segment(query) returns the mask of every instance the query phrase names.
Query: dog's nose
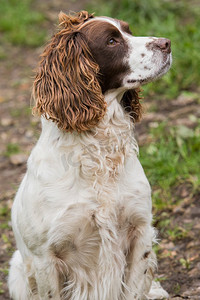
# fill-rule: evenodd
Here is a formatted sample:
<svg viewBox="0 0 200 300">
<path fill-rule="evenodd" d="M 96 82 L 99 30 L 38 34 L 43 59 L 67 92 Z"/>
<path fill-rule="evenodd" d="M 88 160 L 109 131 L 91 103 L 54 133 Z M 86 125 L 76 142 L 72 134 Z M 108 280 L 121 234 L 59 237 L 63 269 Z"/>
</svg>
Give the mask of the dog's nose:
<svg viewBox="0 0 200 300">
<path fill-rule="evenodd" d="M 154 43 L 155 47 L 161 48 L 160 49 L 162 52 L 171 53 L 171 41 L 169 39 L 163 38 L 159 38 L 155 40 Z"/>
</svg>

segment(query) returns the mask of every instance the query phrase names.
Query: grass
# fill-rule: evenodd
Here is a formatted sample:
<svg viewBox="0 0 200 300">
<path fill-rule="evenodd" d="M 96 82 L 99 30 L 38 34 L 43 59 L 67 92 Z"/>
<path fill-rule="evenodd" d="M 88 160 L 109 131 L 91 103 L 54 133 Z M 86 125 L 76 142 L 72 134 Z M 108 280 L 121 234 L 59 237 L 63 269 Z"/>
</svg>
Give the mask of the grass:
<svg viewBox="0 0 200 300">
<path fill-rule="evenodd" d="M 7 206 L 4 206 L 0 205 L 0 217 L 5 217 L 9 216 L 10 210 Z"/>
<path fill-rule="evenodd" d="M 7 145 L 6 150 L 4 154 L 5 156 L 10 157 L 11 155 L 20 153 L 20 148 L 18 144 L 14 143 L 10 143 L 8 144 Z"/>
<path fill-rule="evenodd" d="M 200 79 L 199 64 L 200 66 L 200 42 L 199 44 L 200 36 L 200 8 L 197 2 L 193 1 L 179 0 L 175 1 L 163 0 L 126 0 L 118 1 L 120 0 L 102 1 L 101 5 L 94 5 L 90 7 L 90 11 L 95 11 L 97 15 L 107 15 L 116 18 L 125 20 L 129 23 L 134 35 L 139 36 L 149 36 L 166 37 L 170 38 L 172 42 L 173 60 L 173 66 L 170 72 L 158 82 L 152 83 L 145 87 L 145 93 L 152 96 L 165 93 L 165 97 L 171 98 L 177 96 L 181 90 L 193 90 L 199 85 Z"/>
<path fill-rule="evenodd" d="M 174 240 L 180 239 L 178 240 L 186 238 L 188 235 L 187 229 L 186 231 L 184 228 L 177 226 L 172 229 L 167 229 L 167 230 L 166 234 L 171 241 L 176 241 Z"/>
<path fill-rule="evenodd" d="M 12 43 L 13 44 L 18 45 L 29 46 L 33 47 L 40 46 L 44 42 L 46 34 L 45 30 L 41 29 L 41 25 L 44 20 L 44 15 L 39 12 L 34 10 L 31 6 L 33 0 L 0 0 L 0 30 L 3 34 L 3 39 Z"/>
<path fill-rule="evenodd" d="M 4 283 L 0 281 L 0 294 L 3 294 L 5 292 L 3 288 L 2 289 L 3 284 Z"/>
<path fill-rule="evenodd" d="M 154 205 L 157 210 L 160 210 L 175 203 L 180 200 L 176 194 L 176 189 L 182 184 L 188 182 L 191 187 L 190 193 L 193 194 L 198 191 L 200 182 L 200 175 L 197 171 L 197 166 L 200 165 L 200 155 L 199 157 L 200 141 L 199 137 L 200 131 L 200 121 L 195 129 L 190 129 L 184 126 L 168 127 L 167 123 L 163 122 L 156 128 L 151 129 L 150 133 L 152 141 L 151 143 L 140 148 L 140 159 L 147 175 L 154 190 L 153 195 L 153 199 Z"/>
<path fill-rule="evenodd" d="M 30 116 L 32 115 L 32 111 L 30 107 L 26 107 L 22 108 L 21 107 L 19 108 L 12 108 L 10 111 L 10 115 L 14 118 L 18 118 L 26 116 Z"/>
<path fill-rule="evenodd" d="M 189 260 L 187 259 L 181 258 L 179 261 L 184 268 L 189 269 L 190 269 L 190 264 L 191 264 Z"/>
<path fill-rule="evenodd" d="M 178 295 L 180 293 L 181 287 L 179 283 L 177 282 L 176 282 L 173 287 L 174 293 L 176 295 Z"/>
</svg>

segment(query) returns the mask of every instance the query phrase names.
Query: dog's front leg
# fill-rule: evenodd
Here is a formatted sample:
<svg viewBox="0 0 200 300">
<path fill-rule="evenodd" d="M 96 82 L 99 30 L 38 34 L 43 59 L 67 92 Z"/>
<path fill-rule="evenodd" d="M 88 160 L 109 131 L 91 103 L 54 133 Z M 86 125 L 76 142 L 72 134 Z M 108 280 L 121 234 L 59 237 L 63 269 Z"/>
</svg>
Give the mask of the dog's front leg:
<svg viewBox="0 0 200 300">
<path fill-rule="evenodd" d="M 41 257 L 34 257 L 35 275 L 36 282 L 38 295 L 40 300 L 47 300 L 51 299 L 56 300 L 60 300 L 60 293 L 59 278 L 57 270 L 54 261 L 53 262 L 51 258 L 48 259 L 43 256 Z"/>
<path fill-rule="evenodd" d="M 137 236 L 133 239 L 127 259 L 126 282 L 127 288 L 125 292 L 126 300 L 140 300 L 147 299 L 146 295 L 147 295 L 150 289 L 153 278 L 154 271 L 156 267 L 156 258 L 154 253 L 152 250 L 152 241 L 154 237 L 154 231 L 152 227 L 147 224 L 137 229 Z"/>
</svg>

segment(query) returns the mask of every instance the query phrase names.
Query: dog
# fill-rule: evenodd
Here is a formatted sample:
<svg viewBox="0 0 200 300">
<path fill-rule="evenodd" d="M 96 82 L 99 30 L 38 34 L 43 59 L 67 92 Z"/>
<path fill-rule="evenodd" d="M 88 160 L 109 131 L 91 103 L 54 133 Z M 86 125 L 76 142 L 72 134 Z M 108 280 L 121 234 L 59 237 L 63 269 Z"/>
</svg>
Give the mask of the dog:
<svg viewBox="0 0 200 300">
<path fill-rule="evenodd" d="M 11 263 L 8 281 L 11 298 L 15 300 L 36 300 L 59 299 L 82 300 L 161 299 L 169 295 L 153 280 L 156 267 L 156 258 L 152 248 L 156 235 L 152 223 L 151 189 L 138 158 L 138 146 L 134 136 L 134 123 L 140 119 L 142 110 L 140 102 L 139 87 L 160 77 L 169 70 L 172 60 L 170 40 L 163 38 L 133 36 L 126 22 L 106 17 L 97 17 L 84 11 L 72 15 L 67 15 L 61 12 L 59 16 L 59 29 L 44 50 L 36 75 L 33 88 L 33 95 L 35 99 L 34 113 L 41 116 L 42 128 L 41 135 L 27 162 L 27 170 L 15 198 L 12 210 L 12 224 L 18 250 L 14 253 Z"/>
</svg>

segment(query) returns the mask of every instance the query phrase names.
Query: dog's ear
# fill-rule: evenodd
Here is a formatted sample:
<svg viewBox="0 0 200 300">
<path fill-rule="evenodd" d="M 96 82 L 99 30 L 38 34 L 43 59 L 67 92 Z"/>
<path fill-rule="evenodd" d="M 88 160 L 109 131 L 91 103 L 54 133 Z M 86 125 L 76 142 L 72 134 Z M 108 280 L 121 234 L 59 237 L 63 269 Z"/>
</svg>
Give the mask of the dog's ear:
<svg viewBox="0 0 200 300">
<path fill-rule="evenodd" d="M 81 25 L 90 19 L 94 18 L 94 15 L 92 14 L 90 14 L 86 11 L 80 11 L 80 12 L 70 15 L 66 15 L 65 13 L 61 12 L 59 14 L 59 27 L 62 28 L 71 30 L 73 29 L 77 29 L 77 26 Z"/>
<path fill-rule="evenodd" d="M 140 94 L 140 90 L 138 89 L 134 89 L 130 90 L 127 90 L 129 91 L 125 92 L 122 98 L 121 103 L 125 110 L 125 111 L 129 113 L 133 120 L 133 122 L 136 122 L 140 121 L 142 114 L 142 106 L 139 101 L 141 99 Z"/>
<path fill-rule="evenodd" d="M 33 93 L 36 103 L 33 111 L 56 123 L 60 129 L 67 131 L 75 130 L 79 132 L 88 130 L 95 126 L 104 115 L 106 110 L 106 105 L 97 76 L 100 67 L 95 63 L 89 50 L 87 44 L 84 34 L 79 31 L 77 28 L 91 17 L 87 12 L 82 12 L 72 17 L 60 13 L 60 26 L 63 28 L 54 36 L 42 55 L 42 59 L 34 82 Z"/>
</svg>

